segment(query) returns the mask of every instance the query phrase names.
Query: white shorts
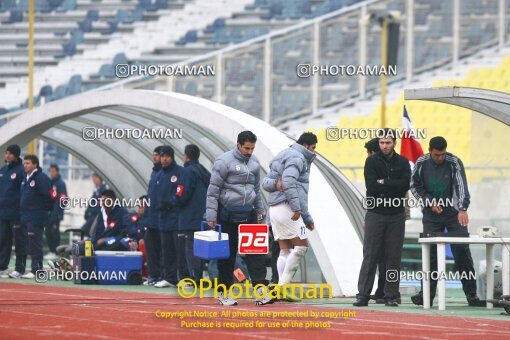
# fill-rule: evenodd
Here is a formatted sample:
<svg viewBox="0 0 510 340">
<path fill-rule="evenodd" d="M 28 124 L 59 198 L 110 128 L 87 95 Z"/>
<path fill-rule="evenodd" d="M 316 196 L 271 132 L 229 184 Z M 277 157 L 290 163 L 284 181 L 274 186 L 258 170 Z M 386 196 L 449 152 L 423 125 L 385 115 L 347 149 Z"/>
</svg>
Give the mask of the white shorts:
<svg viewBox="0 0 510 340">
<path fill-rule="evenodd" d="M 301 239 L 307 239 L 307 235 L 308 231 L 303 220 L 301 216 L 297 221 L 293 221 L 291 218 L 294 214 L 289 205 L 286 201 L 269 207 L 270 217 L 272 229 L 275 240 L 289 240 L 298 237 Z"/>
</svg>

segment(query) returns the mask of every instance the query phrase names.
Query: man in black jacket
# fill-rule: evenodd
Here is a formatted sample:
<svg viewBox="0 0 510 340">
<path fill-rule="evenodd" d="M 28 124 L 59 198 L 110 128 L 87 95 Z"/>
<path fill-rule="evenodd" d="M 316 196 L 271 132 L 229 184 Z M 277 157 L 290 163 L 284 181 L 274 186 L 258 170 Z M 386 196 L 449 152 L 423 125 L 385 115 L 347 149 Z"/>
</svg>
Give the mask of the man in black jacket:
<svg viewBox="0 0 510 340">
<path fill-rule="evenodd" d="M 202 278 L 203 266 L 203 261 L 193 255 L 194 232 L 201 230 L 201 224 L 204 220 L 204 216 L 206 208 L 206 201 L 207 191 L 210 181 L 211 174 L 203 165 L 199 163 L 200 150 L 197 145 L 190 144 L 185 147 L 184 156 L 184 168 L 178 182 L 176 197 L 177 203 L 182 207 L 179 216 L 178 228 L 180 233 L 184 234 L 184 246 L 186 262 L 190 276 L 197 282 Z"/>
<path fill-rule="evenodd" d="M 381 151 L 367 158 L 364 169 L 365 182 L 367 190 L 365 201 L 367 211 L 365 219 L 365 229 L 363 249 L 363 260 L 359 275 L 357 299 L 353 306 L 367 306 L 374 281 L 378 263 L 382 255 L 386 266 L 386 276 L 392 272 L 392 279 L 387 282 L 384 287 L 384 295 L 386 302 L 386 306 L 399 306 L 397 301 L 399 290 L 399 275 L 405 228 L 405 217 L 404 198 L 409 188 L 411 173 L 409 162 L 406 158 L 397 154 L 394 149 L 396 145 L 395 132 L 389 129 L 385 129 L 384 138 L 379 138 L 379 144 Z"/>
<path fill-rule="evenodd" d="M 426 203 L 423 209 L 423 233 L 442 232 L 446 226 L 448 232 L 467 233 L 467 226 L 469 221 L 467 212 L 470 202 L 470 196 L 463 164 L 461 160 L 453 154 L 446 152 L 447 142 L 442 136 L 432 137 L 429 143 L 429 153 L 422 156 L 417 160 L 412 176 L 411 190 L 414 196 Z M 451 247 L 456 267 L 461 273 L 461 281 L 469 306 L 486 306 L 485 302 L 480 300 L 476 295 L 476 283 L 473 262 L 468 244 L 452 244 Z M 436 246 L 432 244 L 431 249 L 430 263 L 432 272 L 437 271 L 437 255 Z M 437 280 L 431 279 L 430 306 L 436 294 Z M 423 295 L 421 290 L 417 295 L 412 296 L 413 303 L 417 305 L 423 305 Z M 451 203 L 457 201 L 456 205 Z"/>
<path fill-rule="evenodd" d="M 11 257 L 13 238 L 14 237 L 15 250 L 16 254 L 15 272 L 21 274 L 25 273 L 26 255 L 27 250 L 26 241 L 26 232 L 21 228 L 20 219 L 20 200 L 21 182 L 23 181 L 24 173 L 23 163 L 20 158 L 21 149 L 18 145 L 14 144 L 8 147 L 5 153 L 5 160 L 6 164 L 0 169 L 0 277 L 4 278 L 8 277 L 9 273 L 8 268 Z"/>
</svg>

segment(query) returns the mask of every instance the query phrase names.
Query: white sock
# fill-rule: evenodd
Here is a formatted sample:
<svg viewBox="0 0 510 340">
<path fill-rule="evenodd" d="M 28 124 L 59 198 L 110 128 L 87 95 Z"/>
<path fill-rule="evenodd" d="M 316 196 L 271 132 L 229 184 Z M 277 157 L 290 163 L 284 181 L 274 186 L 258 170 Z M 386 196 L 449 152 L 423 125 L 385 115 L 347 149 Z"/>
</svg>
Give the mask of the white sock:
<svg viewBox="0 0 510 340">
<path fill-rule="evenodd" d="M 295 246 L 288 257 L 285 266 L 284 270 L 282 274 L 279 278 L 279 285 L 282 285 L 290 283 L 297 270 L 299 267 L 300 260 L 304 257 L 308 247 L 300 246 Z"/>
<path fill-rule="evenodd" d="M 277 260 L 277 267 L 279 278 L 279 279 L 282 277 L 285 267 L 286 262 L 289 255 L 291 251 L 290 249 L 281 249 L 280 252 L 279 256 Z"/>
</svg>

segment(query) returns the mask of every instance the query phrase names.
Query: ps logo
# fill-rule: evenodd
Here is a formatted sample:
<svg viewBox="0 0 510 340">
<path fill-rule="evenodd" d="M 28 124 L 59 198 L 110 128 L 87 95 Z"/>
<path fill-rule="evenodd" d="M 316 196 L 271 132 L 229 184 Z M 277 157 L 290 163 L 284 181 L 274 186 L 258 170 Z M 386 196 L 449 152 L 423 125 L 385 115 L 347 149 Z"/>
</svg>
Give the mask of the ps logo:
<svg viewBox="0 0 510 340">
<path fill-rule="evenodd" d="M 240 224 L 239 227 L 239 239 L 238 248 L 239 254 L 268 254 L 269 250 L 269 226 L 265 224 Z"/>
</svg>

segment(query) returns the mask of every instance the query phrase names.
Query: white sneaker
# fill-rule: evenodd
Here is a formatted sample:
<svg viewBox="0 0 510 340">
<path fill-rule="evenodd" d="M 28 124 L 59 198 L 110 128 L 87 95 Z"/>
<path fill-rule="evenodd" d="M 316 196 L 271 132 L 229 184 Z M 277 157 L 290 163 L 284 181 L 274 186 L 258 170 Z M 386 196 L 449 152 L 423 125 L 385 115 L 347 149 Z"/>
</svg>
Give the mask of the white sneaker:
<svg viewBox="0 0 510 340">
<path fill-rule="evenodd" d="M 173 284 L 165 280 L 162 280 L 153 285 L 155 286 L 153 287 L 160 288 L 166 288 L 170 287 L 174 288 L 177 287 Z"/>
<path fill-rule="evenodd" d="M 21 276 L 22 279 L 29 279 L 33 280 L 35 277 L 35 276 L 32 272 L 28 272 Z"/>
<path fill-rule="evenodd" d="M 21 277 L 22 275 L 22 274 L 18 272 L 15 270 L 8 275 L 10 278 L 17 279 Z"/>
<path fill-rule="evenodd" d="M 276 298 L 271 296 L 271 291 L 268 291 L 265 296 L 261 299 L 257 299 L 255 303 L 257 305 L 265 305 L 272 304 L 278 299 Z M 262 288 L 261 286 L 260 288 Z"/>
<path fill-rule="evenodd" d="M 6 270 L 0 271 L 0 278 L 8 278 L 9 276 L 9 271 L 7 268 Z"/>
<path fill-rule="evenodd" d="M 233 306 L 238 304 L 236 300 L 227 295 L 226 298 L 223 294 L 223 292 L 220 292 L 219 295 L 219 299 L 218 299 L 220 304 L 226 306 Z"/>
<path fill-rule="evenodd" d="M 44 256 L 43 259 L 46 260 L 54 260 L 58 258 L 56 254 L 52 252 L 50 252 Z"/>
</svg>

